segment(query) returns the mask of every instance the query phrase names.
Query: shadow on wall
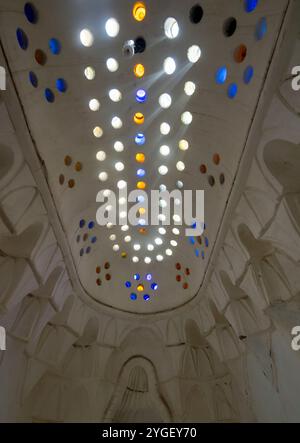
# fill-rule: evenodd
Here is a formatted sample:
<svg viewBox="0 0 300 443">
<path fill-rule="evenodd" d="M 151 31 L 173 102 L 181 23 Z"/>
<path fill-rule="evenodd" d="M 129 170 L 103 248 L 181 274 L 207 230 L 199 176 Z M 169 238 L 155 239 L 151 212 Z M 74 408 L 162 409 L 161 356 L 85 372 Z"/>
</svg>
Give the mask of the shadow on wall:
<svg viewBox="0 0 300 443">
<path fill-rule="evenodd" d="M 0 145 L 0 183 L 10 171 L 13 165 L 14 161 L 14 155 L 12 150 L 6 146 L 4 145 Z"/>
<path fill-rule="evenodd" d="M 186 344 L 182 362 L 181 385 L 181 393 L 184 411 L 183 421 L 189 423 L 198 422 L 222 422 L 233 421 L 236 416 L 233 406 L 233 397 L 230 377 L 225 367 L 220 361 L 216 354 L 204 337 L 203 338 L 195 321 L 190 319 L 186 323 Z"/>
<path fill-rule="evenodd" d="M 89 319 L 84 329 L 82 336 L 75 342 L 73 346 L 75 347 L 82 348 L 89 348 L 94 344 L 96 343 L 98 335 L 99 326 L 99 322 L 96 317 L 92 317 L 94 318 Z"/>
<path fill-rule="evenodd" d="M 26 258 L 30 258 L 41 236 L 43 229 L 43 223 L 38 222 L 33 224 L 23 231 L 21 234 L 8 236 L 9 235 L 0 235 L 0 249 L 3 254 L 12 257 Z"/>
<path fill-rule="evenodd" d="M 226 272 L 222 271 L 220 273 L 221 281 L 230 300 L 230 301 L 225 310 L 225 315 L 228 320 L 233 326 L 237 336 L 241 339 L 257 331 L 263 323 L 260 312 L 256 310 L 252 301 L 246 292 L 238 286 L 234 285 Z"/>
<path fill-rule="evenodd" d="M 293 265 L 293 261 L 285 252 L 280 250 L 271 243 L 271 242 L 263 240 L 257 240 L 246 225 L 241 225 L 238 229 L 241 242 L 246 249 L 250 257 L 250 264 L 255 281 L 260 293 L 263 297 L 265 302 L 265 307 L 281 302 L 287 301 L 293 297 L 293 292 L 280 259 L 281 256 L 288 260 L 291 267 Z"/>
<path fill-rule="evenodd" d="M 270 172 L 277 180 L 283 188 L 283 193 L 290 211 L 300 230 L 300 145 L 297 145 L 284 140 L 274 140 L 266 145 L 264 151 L 264 160 Z"/>
</svg>

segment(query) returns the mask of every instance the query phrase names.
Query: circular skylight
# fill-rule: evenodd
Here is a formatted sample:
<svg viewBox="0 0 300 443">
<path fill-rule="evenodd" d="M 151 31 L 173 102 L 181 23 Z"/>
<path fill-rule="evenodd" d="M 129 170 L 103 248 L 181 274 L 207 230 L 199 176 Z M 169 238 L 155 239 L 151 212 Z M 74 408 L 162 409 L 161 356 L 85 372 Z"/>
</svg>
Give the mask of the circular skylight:
<svg viewBox="0 0 300 443">
<path fill-rule="evenodd" d="M 83 29 L 80 33 L 80 40 L 83 46 L 87 47 L 91 47 L 93 45 L 94 39 L 93 35 L 90 30 L 86 29 Z"/>
<path fill-rule="evenodd" d="M 200 59 L 201 55 L 201 50 L 199 46 L 195 45 L 192 45 L 188 50 L 187 56 L 189 61 L 192 63 L 195 63 Z"/>
<path fill-rule="evenodd" d="M 107 59 L 106 63 L 107 69 L 111 72 L 116 72 L 118 70 L 119 66 L 119 64 L 117 60 L 113 58 L 108 58 L 110 59 Z"/>
<path fill-rule="evenodd" d="M 168 123 L 164 122 L 160 125 L 160 131 L 162 135 L 168 135 L 170 133 L 171 129 L 170 125 Z"/>
<path fill-rule="evenodd" d="M 256 37 L 258 40 L 262 40 L 267 32 L 268 28 L 267 20 L 266 17 L 262 17 L 258 23 L 256 29 Z"/>
<path fill-rule="evenodd" d="M 144 114 L 140 112 L 136 112 L 138 113 L 135 113 L 134 118 L 133 117 L 134 122 L 138 125 L 142 125 L 144 123 L 145 119 Z"/>
<path fill-rule="evenodd" d="M 189 81 L 187 82 L 186 82 L 184 87 L 184 91 L 187 96 L 191 96 L 195 93 L 196 87 L 195 83 L 194 83 L 190 81 Z"/>
<path fill-rule="evenodd" d="M 24 13 L 28 21 L 32 24 L 36 24 L 38 21 L 38 13 L 34 6 L 31 3 L 27 2 L 24 6 Z"/>
<path fill-rule="evenodd" d="M 134 5 L 133 10 L 133 17 L 139 22 L 143 21 L 145 19 L 146 15 L 146 7 L 144 3 L 142 2 L 138 2 Z"/>
<path fill-rule="evenodd" d="M 117 172 L 120 172 L 124 170 L 125 168 L 124 164 L 122 162 L 118 162 L 115 164 L 115 168 Z"/>
<path fill-rule="evenodd" d="M 84 71 L 84 74 L 87 80 L 93 80 L 95 77 L 96 73 L 94 68 L 90 66 L 88 67 L 86 67 Z"/>
<path fill-rule="evenodd" d="M 139 89 L 138 91 L 137 89 L 136 96 L 136 101 L 140 103 L 144 103 L 147 99 L 147 94 L 145 90 L 143 89 Z"/>
<path fill-rule="evenodd" d="M 103 129 L 100 127 L 98 126 L 93 129 L 93 133 L 96 138 L 101 138 L 103 135 Z"/>
<path fill-rule="evenodd" d="M 112 38 L 116 37 L 119 33 L 120 28 L 119 24 L 117 20 L 113 18 L 109 18 L 111 19 L 108 19 L 105 25 L 105 29 L 108 36 Z"/>
<path fill-rule="evenodd" d="M 143 65 L 139 63 L 140 64 L 135 65 L 134 68 L 134 73 L 137 78 L 142 78 L 145 74 L 145 69 L 144 65 Z"/>
<path fill-rule="evenodd" d="M 163 93 L 159 98 L 159 103 L 162 108 L 166 109 L 170 107 L 172 103 L 172 99 L 170 95 L 166 93 Z"/>
<path fill-rule="evenodd" d="M 168 156 L 170 154 L 170 150 L 169 146 L 164 145 L 160 147 L 160 154 L 163 156 Z"/>
<path fill-rule="evenodd" d="M 202 19 L 204 12 L 202 8 L 199 4 L 197 4 L 193 6 L 190 11 L 190 19 L 193 24 L 199 24 Z"/>
<path fill-rule="evenodd" d="M 250 65 L 245 69 L 244 73 L 244 77 L 243 77 L 245 84 L 249 84 L 251 81 L 253 77 L 254 73 L 254 68 Z"/>
<path fill-rule="evenodd" d="M 144 163 L 146 158 L 145 155 L 146 154 L 141 153 L 137 153 L 135 159 L 136 157 L 136 160 L 137 162 L 142 164 Z"/>
<path fill-rule="evenodd" d="M 190 125 L 192 123 L 193 117 L 191 113 L 187 111 L 182 114 L 181 119 L 182 123 L 186 125 Z"/>
<path fill-rule="evenodd" d="M 89 107 L 91 111 L 95 111 L 94 112 L 99 110 L 100 108 L 100 102 L 96 99 L 91 99 L 89 103 Z"/>
<path fill-rule="evenodd" d="M 217 71 L 215 75 L 215 79 L 218 84 L 224 84 L 226 81 L 228 73 L 226 66 L 221 66 Z"/>
<path fill-rule="evenodd" d="M 185 151 L 189 149 L 189 145 L 188 141 L 183 139 L 184 140 L 180 140 L 179 144 L 179 148 L 180 150 Z"/>
<path fill-rule="evenodd" d="M 28 38 L 25 32 L 20 28 L 19 27 L 16 31 L 16 34 L 19 45 L 21 49 L 26 50 L 27 50 L 28 46 Z"/>
<path fill-rule="evenodd" d="M 155 243 L 157 246 L 161 246 L 163 244 L 163 240 L 161 238 L 157 238 L 155 239 Z"/>
<path fill-rule="evenodd" d="M 124 146 L 122 142 L 118 141 L 117 140 L 114 144 L 114 150 L 119 153 L 120 153 L 124 151 Z"/>
<path fill-rule="evenodd" d="M 185 170 L 185 165 L 182 161 L 178 161 L 180 162 L 177 162 L 176 166 L 177 170 L 181 172 Z"/>
<path fill-rule="evenodd" d="M 168 172 L 168 167 L 164 165 L 161 165 L 158 170 L 160 175 L 164 175 L 163 176 L 167 174 Z"/>
<path fill-rule="evenodd" d="M 229 85 L 227 94 L 230 99 L 234 99 L 237 94 L 238 90 L 238 85 L 235 83 L 233 83 Z"/>
<path fill-rule="evenodd" d="M 251 12 L 255 10 L 257 6 L 258 2 L 258 0 L 245 0 L 244 3 L 245 8 L 246 12 L 250 13 Z"/>
<path fill-rule="evenodd" d="M 176 68 L 176 64 L 175 60 L 171 57 L 168 57 L 164 62 L 164 70 L 167 75 L 171 75 L 175 72 Z"/>
<path fill-rule="evenodd" d="M 170 18 L 167 18 L 164 24 L 164 29 L 166 37 L 170 39 L 174 39 L 178 36 L 179 32 L 179 27 L 178 23 L 176 19 L 172 17 L 168 17 Z"/>
<path fill-rule="evenodd" d="M 102 183 L 103 182 L 107 181 L 108 177 L 108 174 L 105 172 L 101 172 L 99 175 L 99 179 Z"/>
<path fill-rule="evenodd" d="M 146 138 L 144 134 L 142 133 L 138 133 L 135 138 L 135 143 L 140 146 L 144 145 L 146 141 Z"/>
<path fill-rule="evenodd" d="M 146 171 L 143 169 L 138 169 L 137 172 L 137 176 L 140 178 L 142 178 L 146 175 Z M 143 196 L 138 197 L 141 199 L 142 197 Z"/>
<path fill-rule="evenodd" d="M 110 99 L 114 102 L 118 102 L 121 101 L 122 97 L 122 93 L 117 89 L 112 89 L 109 91 L 109 95 Z"/>
<path fill-rule="evenodd" d="M 224 23 L 223 28 L 223 32 L 226 37 L 231 37 L 235 32 L 237 28 L 237 22 L 236 18 L 232 17 L 229 17 Z"/>
<path fill-rule="evenodd" d="M 96 156 L 97 160 L 102 162 L 106 160 L 106 153 L 104 151 L 101 151 L 97 152 Z"/>
<path fill-rule="evenodd" d="M 115 116 L 115 118 L 114 116 L 111 122 L 111 124 L 114 129 L 119 129 L 121 128 L 123 124 L 121 119 L 119 117 Z"/>
</svg>

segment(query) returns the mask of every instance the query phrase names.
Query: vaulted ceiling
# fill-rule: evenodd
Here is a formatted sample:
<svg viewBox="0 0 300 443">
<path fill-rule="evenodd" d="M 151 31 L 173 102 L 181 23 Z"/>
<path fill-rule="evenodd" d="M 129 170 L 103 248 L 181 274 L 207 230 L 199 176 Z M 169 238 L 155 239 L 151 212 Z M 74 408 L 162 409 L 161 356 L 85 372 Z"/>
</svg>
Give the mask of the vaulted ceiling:
<svg viewBox="0 0 300 443">
<path fill-rule="evenodd" d="M 299 97 L 291 88 L 292 68 L 299 64 L 299 2 L 295 0 L 188 0 L 184 1 L 85 0 L 44 1 L 0 0 L 0 66 L 6 70 L 6 88 L 0 95 L 0 332 L 6 331 L 7 351 L 0 351 L 0 421 L 108 421 L 115 422 L 148 421 L 176 422 L 299 421 L 299 359 L 291 344 L 291 329 L 299 323 L 300 272 Z M 158 190 L 204 190 L 204 219 L 196 222 L 171 217 L 171 225 L 146 224 L 147 206 L 142 191 Z M 137 226 L 107 222 L 101 227 L 96 215 L 102 203 L 98 201 L 101 190 L 109 200 L 127 184 L 140 204 Z M 112 208 L 106 207 L 105 217 L 113 214 Z M 162 195 L 160 205 L 163 210 L 166 202 Z"/>
<path fill-rule="evenodd" d="M 57 212 L 67 239 L 79 280 L 86 294 L 99 303 L 123 311 L 146 314 L 170 310 L 185 304 L 196 296 L 205 276 L 217 235 L 221 228 L 223 216 L 247 142 L 257 105 L 263 91 L 266 76 L 288 1 L 266 1 L 257 6 L 257 2 L 223 1 L 196 6 L 193 0 L 185 2 L 165 1 L 161 3 L 149 1 L 144 4 L 146 14 L 141 22 L 134 17 L 135 2 L 130 1 L 90 1 L 84 7 L 80 1 L 67 0 L 63 2 L 56 0 L 50 5 L 41 1 L 23 11 L 23 1 L 8 2 L 7 12 L 3 14 L 3 47 L 34 144 L 44 169 Z M 186 237 L 185 226 L 177 226 L 171 218 L 171 225 L 159 230 L 159 226 L 98 226 L 96 219 L 98 191 L 107 189 L 117 193 L 118 186 L 124 181 L 128 184 L 128 193 L 144 183 L 147 191 L 160 189 L 163 184 L 169 190 L 205 190 L 205 229 L 202 236 Z M 144 38 L 144 45 L 137 46 L 131 57 L 125 52 L 126 42 Z M 138 78 L 133 71 L 138 64 L 144 66 L 145 74 Z M 144 291 L 138 292 L 134 274 L 139 274 Z M 143 113 L 144 123 L 140 125 L 133 120 L 136 113 Z M 111 73 L 106 62 L 115 59 L 117 70 Z M 162 94 L 168 94 L 172 101 L 170 106 L 161 102 Z M 146 101 L 135 98 L 140 89 L 146 94 Z M 163 122 L 169 124 L 168 131 L 167 135 L 160 133 Z M 145 160 L 140 164 L 136 156 L 144 154 Z M 152 275 L 150 282 L 144 277 L 148 274 Z M 114 127 L 113 118 L 119 119 Z M 161 169 L 165 165 L 167 173 Z"/>
</svg>

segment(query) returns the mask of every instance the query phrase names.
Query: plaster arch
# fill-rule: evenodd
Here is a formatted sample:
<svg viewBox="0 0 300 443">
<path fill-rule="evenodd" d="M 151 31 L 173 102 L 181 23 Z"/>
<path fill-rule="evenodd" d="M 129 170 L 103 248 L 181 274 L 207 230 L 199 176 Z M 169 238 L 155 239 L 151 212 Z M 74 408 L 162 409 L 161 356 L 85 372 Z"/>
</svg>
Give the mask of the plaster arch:
<svg viewBox="0 0 300 443">
<path fill-rule="evenodd" d="M 159 383 L 157 378 L 157 374 L 152 362 L 142 357 L 134 357 L 125 363 L 121 370 L 116 388 L 109 404 L 105 412 L 105 421 L 128 422 L 170 422 L 172 419 L 170 410 L 158 387 Z"/>
<path fill-rule="evenodd" d="M 205 338 L 201 334 L 199 329 L 195 321 L 191 319 L 187 319 L 185 325 L 186 344 L 182 359 L 182 376 L 189 378 L 197 378 L 201 379 L 210 378 L 224 374 L 225 369 L 219 360 L 215 352 Z"/>
<path fill-rule="evenodd" d="M 247 336 L 258 331 L 262 322 L 262 319 L 255 307 L 249 295 L 242 289 L 238 286 L 234 285 L 227 274 L 223 271 L 220 271 L 220 277 L 221 281 L 230 300 L 230 301 L 225 310 L 224 315 L 229 319 L 231 324 L 234 325 L 237 336 Z"/>
<path fill-rule="evenodd" d="M 293 291 L 282 267 L 276 255 L 283 253 L 275 247 L 271 242 L 262 240 L 255 239 L 250 230 L 244 225 L 239 228 L 240 239 L 248 251 L 250 258 L 250 265 L 251 267 L 261 294 L 266 300 L 268 304 L 272 304 L 289 300 L 293 297 Z"/>
<path fill-rule="evenodd" d="M 286 140 L 273 140 L 266 145 L 264 149 L 264 161 L 269 171 L 282 187 L 282 194 L 286 199 L 290 210 L 299 228 L 300 220 L 299 206 L 300 192 L 300 182 L 299 178 L 300 160 L 300 145 L 297 145 Z"/>
<path fill-rule="evenodd" d="M 168 349 L 164 345 L 163 341 L 158 333 L 154 333 L 153 329 L 139 326 L 130 331 L 117 348 L 113 350 L 112 354 L 106 364 L 105 372 L 107 379 L 108 379 L 115 383 L 119 376 L 119 369 L 123 366 L 125 361 L 137 356 L 142 357 L 152 362 L 156 369 L 158 375 L 158 379 L 161 381 L 168 378 L 174 371 L 174 367 L 171 355 Z M 167 356 L 168 354 L 169 362 L 169 371 L 166 372 L 161 360 Z"/>
</svg>

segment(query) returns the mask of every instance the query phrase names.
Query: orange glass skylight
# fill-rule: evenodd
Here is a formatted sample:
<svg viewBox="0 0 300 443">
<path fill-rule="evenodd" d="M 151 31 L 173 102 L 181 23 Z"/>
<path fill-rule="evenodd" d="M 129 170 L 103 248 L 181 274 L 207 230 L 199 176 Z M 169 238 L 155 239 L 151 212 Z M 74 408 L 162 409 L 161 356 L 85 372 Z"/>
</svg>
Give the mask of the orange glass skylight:
<svg viewBox="0 0 300 443">
<path fill-rule="evenodd" d="M 145 4 L 141 2 L 136 2 L 133 8 L 133 16 L 136 21 L 140 22 L 144 20 L 146 16 L 147 12 Z"/>
</svg>

